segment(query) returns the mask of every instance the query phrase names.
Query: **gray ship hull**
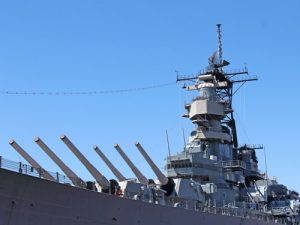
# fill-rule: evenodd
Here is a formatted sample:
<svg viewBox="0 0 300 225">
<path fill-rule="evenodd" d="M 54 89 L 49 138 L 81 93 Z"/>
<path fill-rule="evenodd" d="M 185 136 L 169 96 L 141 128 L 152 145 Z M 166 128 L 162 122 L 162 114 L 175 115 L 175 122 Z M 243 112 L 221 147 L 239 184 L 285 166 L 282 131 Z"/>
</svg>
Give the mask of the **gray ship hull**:
<svg viewBox="0 0 300 225">
<path fill-rule="evenodd" d="M 6 170 L 0 168 L 0 225 L 67 225 L 71 224 L 82 225 L 183 225 L 216 225 L 220 224 L 225 225 L 258 225 L 275 224 L 274 222 L 223 215 L 158 205 L 124 198 L 65 185 L 34 177 L 29 176 Z"/>
</svg>

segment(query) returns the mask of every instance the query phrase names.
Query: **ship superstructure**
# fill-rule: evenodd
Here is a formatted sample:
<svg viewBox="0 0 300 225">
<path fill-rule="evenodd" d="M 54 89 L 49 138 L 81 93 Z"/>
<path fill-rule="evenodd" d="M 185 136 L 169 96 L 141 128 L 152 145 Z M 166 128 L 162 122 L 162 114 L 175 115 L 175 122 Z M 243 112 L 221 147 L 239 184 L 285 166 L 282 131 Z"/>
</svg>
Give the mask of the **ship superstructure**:
<svg viewBox="0 0 300 225">
<path fill-rule="evenodd" d="M 232 105 L 233 96 L 239 88 L 233 88 L 237 84 L 242 85 L 247 82 L 258 78 L 249 76 L 247 69 L 236 72 L 226 72 L 225 68 L 231 63 L 222 59 L 221 27 L 218 23 L 218 51 L 209 58 L 208 68 L 192 77 L 177 77 L 177 82 L 185 82 L 184 88 L 188 91 L 193 91 L 198 94 L 190 103 L 185 105 L 186 112 L 183 116 L 187 118 L 195 125 L 195 129 L 190 133 L 189 140 L 180 153 L 166 157 L 165 173 L 161 172 L 139 141 L 134 144 L 156 175 L 156 179 L 148 179 L 134 164 L 117 143 L 114 147 L 135 175 L 135 179 L 127 179 L 106 156 L 97 145 L 92 146 L 117 179 L 108 179 L 94 166 L 90 162 L 65 134 L 59 138 L 87 169 L 93 177 L 94 181 L 84 181 L 80 178 L 38 137 L 34 140 L 39 146 L 62 170 L 66 174 L 65 181 L 60 174 L 49 173 L 36 161 L 14 140 L 9 141 L 10 145 L 28 161 L 31 166 L 20 163 L 15 164 L 0 157 L 0 196 L 0 225 L 5 224 L 77 224 L 81 225 L 94 224 L 102 225 L 107 224 L 134 225 L 134 224 L 179 225 L 185 224 L 192 225 L 200 224 L 211 225 L 220 224 L 225 225 L 280 224 L 299 224 L 299 194 L 295 191 L 291 191 L 259 170 L 256 150 L 264 148 L 259 145 L 246 145 L 239 146 Z M 23 174 L 35 175 L 39 178 L 35 178 Z M 17 172 L 10 172 L 4 169 L 11 169 Z M 26 188 L 22 189 L 25 184 Z"/>
<path fill-rule="evenodd" d="M 189 141 L 182 153 L 168 157 L 167 168 L 167 173 L 168 177 L 179 178 L 190 178 L 204 185 L 214 187 L 210 197 L 214 200 L 217 205 L 231 204 L 243 201 L 242 197 L 238 193 L 253 182 L 263 178 L 258 169 L 255 148 L 261 148 L 261 146 L 253 147 L 246 146 L 239 148 L 235 122 L 233 114 L 232 104 L 234 85 L 238 83 L 242 85 L 248 81 L 254 81 L 258 78 L 248 76 L 248 72 L 246 69 L 238 72 L 230 73 L 224 72 L 224 68 L 230 64 L 227 60 L 222 60 L 221 45 L 219 38 L 219 53 L 214 53 L 209 59 L 209 65 L 206 70 L 192 77 L 178 77 L 176 81 L 182 81 L 190 83 L 184 86 L 187 91 L 195 91 L 199 94 L 193 99 L 191 103 L 185 105 L 186 112 L 183 116 L 189 119 L 194 123 L 196 127 L 190 134 Z M 220 37 L 220 27 L 218 24 L 218 37 Z M 239 77 L 246 74 L 247 76 Z"/>
</svg>

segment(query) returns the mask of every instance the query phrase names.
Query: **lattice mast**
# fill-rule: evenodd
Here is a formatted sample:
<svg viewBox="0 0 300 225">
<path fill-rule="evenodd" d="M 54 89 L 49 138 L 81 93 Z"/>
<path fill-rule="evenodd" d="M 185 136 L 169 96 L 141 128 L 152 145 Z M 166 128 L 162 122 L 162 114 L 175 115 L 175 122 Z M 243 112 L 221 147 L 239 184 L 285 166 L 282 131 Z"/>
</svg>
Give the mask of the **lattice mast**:
<svg viewBox="0 0 300 225">
<path fill-rule="evenodd" d="M 218 52 L 219 60 L 219 64 L 222 64 L 222 47 L 221 32 L 221 24 L 217 24 L 217 28 L 218 42 Z"/>
</svg>

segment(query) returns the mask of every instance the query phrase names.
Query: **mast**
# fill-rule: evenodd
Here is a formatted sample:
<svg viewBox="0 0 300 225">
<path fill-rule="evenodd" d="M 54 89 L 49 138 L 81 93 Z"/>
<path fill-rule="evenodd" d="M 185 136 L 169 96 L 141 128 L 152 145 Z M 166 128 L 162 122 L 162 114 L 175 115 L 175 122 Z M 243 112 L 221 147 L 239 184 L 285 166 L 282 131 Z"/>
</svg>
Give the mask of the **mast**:
<svg viewBox="0 0 300 225">
<path fill-rule="evenodd" d="M 217 24 L 217 28 L 218 40 L 218 52 L 219 60 L 219 64 L 222 64 L 222 47 L 221 32 L 221 24 Z"/>
<path fill-rule="evenodd" d="M 216 142 L 220 144 L 225 143 L 233 146 L 233 158 L 237 156 L 238 140 L 233 110 L 232 107 L 232 100 L 235 93 L 248 81 L 253 81 L 258 79 L 255 77 L 249 77 L 247 69 L 231 72 L 225 72 L 223 69 L 231 63 L 223 59 L 221 32 L 221 24 L 217 24 L 218 50 L 208 59 L 208 66 L 205 71 L 200 72 L 194 76 L 187 76 L 177 77 L 177 82 L 183 81 L 192 83 L 189 85 L 185 85 L 185 89 L 189 91 L 198 91 L 198 95 L 191 103 L 186 105 L 187 113 L 183 116 L 190 119 L 196 126 L 196 128 L 193 132 L 194 135 L 189 139 L 194 140 L 199 140 L 206 143 L 211 143 Z M 240 84 L 238 88 L 234 89 L 235 84 Z M 239 76 L 244 74 L 244 77 Z"/>
</svg>

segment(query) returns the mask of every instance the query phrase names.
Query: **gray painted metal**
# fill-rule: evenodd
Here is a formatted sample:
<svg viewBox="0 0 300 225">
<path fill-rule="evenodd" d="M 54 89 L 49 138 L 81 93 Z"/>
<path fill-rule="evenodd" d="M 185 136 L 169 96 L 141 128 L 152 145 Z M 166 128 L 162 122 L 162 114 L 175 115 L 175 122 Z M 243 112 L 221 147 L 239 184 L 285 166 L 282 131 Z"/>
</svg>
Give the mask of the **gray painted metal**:
<svg viewBox="0 0 300 225">
<path fill-rule="evenodd" d="M 116 177 L 119 181 L 125 181 L 126 179 L 121 173 L 111 162 L 104 154 L 99 148 L 97 145 L 94 145 L 93 148 L 95 151 L 101 158 L 106 164 Z"/>
<path fill-rule="evenodd" d="M 150 166 L 157 177 L 159 181 L 162 185 L 166 185 L 168 183 L 168 179 L 159 169 L 147 153 L 138 141 L 137 143 L 136 141 L 135 145 L 139 151 L 143 156 Z"/>
<path fill-rule="evenodd" d="M 24 175 L 6 170 L 0 169 L 0 225 L 74 225 L 156 225 L 200 225 L 198 224 L 208 225 L 276 225 L 271 221 L 269 222 L 261 220 L 248 219 L 247 217 L 236 217 L 199 211 L 187 210 L 183 208 L 178 208 L 158 205 L 115 196 L 74 187 Z"/>
<path fill-rule="evenodd" d="M 118 144 L 115 144 L 114 146 L 115 148 L 124 160 L 128 165 L 139 181 L 140 182 L 143 184 L 148 184 L 148 180 L 139 170 L 132 162 L 127 156 Z"/>
<path fill-rule="evenodd" d="M 40 148 L 54 161 L 66 175 L 72 182 L 75 186 L 84 187 L 86 187 L 86 185 L 84 181 L 80 178 L 79 178 L 77 174 L 68 167 L 53 151 L 38 137 L 36 137 L 34 141 L 35 141 Z"/>
<path fill-rule="evenodd" d="M 26 161 L 28 161 L 31 166 L 36 169 L 40 176 L 45 178 L 46 179 L 53 181 L 55 181 L 55 180 L 47 171 L 43 169 L 41 165 L 30 156 L 15 140 L 10 140 L 9 143 Z"/>
<path fill-rule="evenodd" d="M 65 143 L 65 144 L 74 154 L 81 162 L 95 179 L 98 184 L 103 188 L 108 188 L 110 184 L 108 180 L 92 165 L 78 149 L 68 138 L 66 135 L 61 135 L 60 139 Z"/>
</svg>

